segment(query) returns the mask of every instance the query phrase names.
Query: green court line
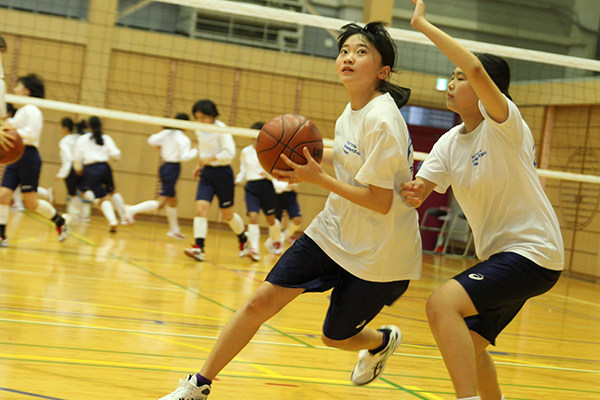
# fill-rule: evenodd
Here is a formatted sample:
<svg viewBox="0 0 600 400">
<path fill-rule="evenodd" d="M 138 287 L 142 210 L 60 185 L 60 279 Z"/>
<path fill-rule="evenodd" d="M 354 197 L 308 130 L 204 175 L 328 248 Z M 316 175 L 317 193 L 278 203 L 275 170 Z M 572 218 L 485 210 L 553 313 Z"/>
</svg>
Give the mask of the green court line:
<svg viewBox="0 0 600 400">
<path fill-rule="evenodd" d="M 200 298 L 234 313 L 237 311 L 215 300 L 203 295 L 198 292 L 180 284 L 141 266 L 136 264 L 125 258 L 113 253 L 107 253 L 112 257 L 126 263 L 147 273 L 148 274 L 195 295 Z M 284 332 L 268 324 L 263 324 L 263 326 L 276 332 L 309 348 L 313 348 L 314 346 Z M 31 213 L 26 214 L 47 225 L 52 225 L 52 222 Z M 87 244 L 95 245 L 95 243 L 77 234 L 73 237 Z"/>
</svg>

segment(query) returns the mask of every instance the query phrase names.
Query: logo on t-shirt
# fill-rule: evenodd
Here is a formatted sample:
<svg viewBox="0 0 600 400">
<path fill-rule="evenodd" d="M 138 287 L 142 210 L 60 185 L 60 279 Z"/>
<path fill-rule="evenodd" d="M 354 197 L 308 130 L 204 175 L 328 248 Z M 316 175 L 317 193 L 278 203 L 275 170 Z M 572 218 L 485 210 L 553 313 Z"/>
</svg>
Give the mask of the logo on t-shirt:
<svg viewBox="0 0 600 400">
<path fill-rule="evenodd" d="M 360 152 L 358 151 L 357 146 L 349 141 L 346 141 L 346 142 L 343 147 L 343 150 L 345 154 L 353 153 L 360 156 Z"/>
<path fill-rule="evenodd" d="M 471 156 L 473 165 L 476 166 L 479 164 L 479 159 L 483 157 L 483 156 L 487 154 L 487 151 L 484 151 L 480 149 L 480 150 L 473 155 Z"/>
</svg>

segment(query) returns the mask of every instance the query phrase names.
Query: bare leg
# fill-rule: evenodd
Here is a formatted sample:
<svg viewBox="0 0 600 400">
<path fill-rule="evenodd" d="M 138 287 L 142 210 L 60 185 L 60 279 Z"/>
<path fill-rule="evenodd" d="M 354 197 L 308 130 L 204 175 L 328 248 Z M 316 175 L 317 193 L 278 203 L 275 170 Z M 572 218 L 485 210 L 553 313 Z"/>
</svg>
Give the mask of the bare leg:
<svg viewBox="0 0 600 400">
<path fill-rule="evenodd" d="M 497 379 L 496 369 L 492 359 L 489 353 L 486 349 L 490 342 L 475 332 L 471 331 L 470 332 L 474 344 L 477 357 L 477 386 L 479 394 L 482 400 L 500 400 L 502 396 L 500 388 Z"/>
<path fill-rule="evenodd" d="M 451 279 L 434 292 L 427 301 L 426 310 L 430 327 L 453 383 L 458 398 L 465 398 L 477 396 L 477 371 L 475 346 L 469 330 L 463 318 L 477 314 L 475 307 L 463 287 L 455 280 Z"/>
<path fill-rule="evenodd" d="M 303 293 L 304 289 L 294 289 L 277 286 L 267 282 L 263 282 L 240 309 L 232 316 L 219 336 L 206 361 L 200 372 L 205 378 L 213 380 L 217 375 L 249 342 L 263 323 L 279 312 L 285 306 L 298 296 Z"/>
<path fill-rule="evenodd" d="M 321 339 L 326 346 L 350 351 L 366 349 L 372 350 L 381 346 L 383 339 L 383 332 L 366 327 L 363 330 L 354 336 L 344 340 L 332 340 L 323 335 Z"/>
</svg>

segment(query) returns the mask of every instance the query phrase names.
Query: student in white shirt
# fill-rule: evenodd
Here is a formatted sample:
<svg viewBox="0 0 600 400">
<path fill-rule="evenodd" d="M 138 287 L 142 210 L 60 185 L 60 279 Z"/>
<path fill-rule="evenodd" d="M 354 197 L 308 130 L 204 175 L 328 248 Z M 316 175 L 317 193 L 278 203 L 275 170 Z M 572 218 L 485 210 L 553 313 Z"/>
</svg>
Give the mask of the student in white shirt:
<svg viewBox="0 0 600 400">
<path fill-rule="evenodd" d="M 478 258 L 483 261 L 459 274 L 436 290 L 428 299 L 426 309 L 430 326 L 454 385 L 457 398 L 462 400 L 503 399 L 497 379 L 494 363 L 487 348 L 516 315 L 528 299 L 551 290 L 563 270 L 564 252 L 559 223 L 552 207 L 542 188 L 536 172 L 534 141 L 530 130 L 508 94 L 510 71 L 508 64 L 500 57 L 489 55 L 476 56 L 452 38 L 425 19 L 425 6 L 422 0 L 412 0 L 416 7 L 410 25 L 423 33 L 456 65 L 447 92 L 447 107 L 461 116 L 463 123 L 455 127 L 440 138 L 419 170 L 415 181 L 403 184 L 402 194 L 411 205 L 419 206 L 433 190 L 443 192 L 450 186 L 472 229 Z"/>
<path fill-rule="evenodd" d="M 18 110 L 13 118 L 8 119 L 8 123 L 14 127 L 23 140 L 25 147 L 22 157 L 16 162 L 6 166 L 0 190 L 0 247 L 9 246 L 5 228 L 8 220 L 9 208 L 15 189 L 20 186 L 25 207 L 49 219 L 55 223 L 59 237 L 59 241 L 64 241 L 68 236 L 68 225 L 70 217 L 66 214 L 59 215 L 55 209 L 49 202 L 37 198 L 37 191 L 42 162 L 38 150 L 43 123 L 43 116 L 39 108 L 33 105 L 25 105 Z M 44 98 L 45 92 L 44 84 L 40 77 L 34 74 L 30 74 L 19 78 L 14 91 L 15 95 Z"/>
<path fill-rule="evenodd" d="M 115 212 L 115 208 L 122 219 L 124 216 L 124 202 L 122 197 L 116 190 L 110 165 L 108 163 L 109 160 L 120 160 L 121 153 L 110 136 L 103 134 L 101 121 L 98 117 L 92 116 L 87 123 L 92 131 L 79 137 L 76 143 L 74 153 L 74 168 L 77 173 L 84 175 L 88 187 L 94 194 L 95 198 L 99 200 L 99 206 L 108 222 L 109 226 L 109 231 L 114 234 L 117 230 L 118 222 Z M 112 202 L 109 200 L 108 195 L 110 195 Z"/>
<path fill-rule="evenodd" d="M 260 260 L 259 242 L 260 234 L 260 228 L 258 224 L 258 216 L 261 209 L 265 215 L 269 228 L 269 237 L 265 243 L 265 245 L 271 254 L 280 255 L 283 251 L 283 247 L 282 234 L 279 221 L 276 220 L 275 215 L 277 197 L 270 177 L 262 167 L 259 161 L 255 147 L 256 139 L 251 144 L 243 149 L 240 156 L 240 171 L 236 177 L 236 183 L 241 184 L 245 183 L 245 200 L 247 208 L 247 214 L 250 220 L 247 232 L 249 243 L 249 249 L 248 254 L 255 262 Z M 258 121 L 250 128 L 258 130 L 262 129 L 263 123 Z"/>
<path fill-rule="evenodd" d="M 81 195 L 87 191 L 87 187 L 85 179 L 82 175 L 77 175 L 73 167 L 75 145 L 77 141 L 84 132 L 85 127 L 79 122 L 77 132 L 74 132 L 75 124 L 72 119 L 68 117 L 64 117 L 61 121 L 61 132 L 64 136 L 59 142 L 60 155 L 61 159 L 61 166 L 56 175 L 56 180 L 64 180 L 66 186 L 70 204 L 74 206 L 78 213 L 75 217 L 81 221 L 89 221 L 89 214 L 85 211 Z M 88 125 L 83 121 L 86 127 Z"/>
<path fill-rule="evenodd" d="M 283 255 L 260 286 L 226 324 L 199 374 L 188 376 L 175 391 L 160 400 L 192 399 L 203 400 L 210 393 L 212 380 L 248 343 L 262 324 L 304 292 L 323 292 L 332 288 L 330 307 L 324 322 L 322 340 L 327 346 L 347 350 L 362 350 L 351 377 L 353 384 L 364 385 L 376 379 L 383 371 L 386 361 L 401 341 L 401 333 L 396 326 L 384 326 L 377 330 L 367 326 L 385 305 L 391 305 L 405 292 L 411 279 L 419 279 L 421 272 L 421 244 L 416 210 L 403 202 L 399 194 L 400 184 L 412 178 L 413 151 L 409 134 L 399 109 L 408 99 L 408 91 L 388 82 L 396 57 L 393 41 L 381 23 L 369 23 L 364 28 L 354 23 L 344 26 L 338 41 L 339 53 L 336 63 L 337 74 L 350 95 L 350 102 L 336 123 L 334 148 L 325 150 L 322 164 L 335 169 L 336 178 L 330 176 L 312 159 L 306 147 L 303 152 L 309 164 L 300 166 L 285 158 L 294 171 L 275 171 L 276 177 L 294 182 L 303 181 L 316 184 L 331 192 L 324 209 L 313 221 L 307 230 Z"/>
<path fill-rule="evenodd" d="M 165 128 L 161 132 L 151 135 L 148 139 L 148 143 L 161 151 L 161 158 L 162 162 L 159 172 L 161 187 L 158 200 L 148 200 L 133 206 L 125 205 L 125 214 L 131 224 L 133 223 L 135 215 L 144 212 L 149 212 L 162 209 L 166 204 L 166 211 L 169 228 L 167 236 L 179 239 L 184 239 L 185 237 L 178 224 L 177 213 L 177 200 L 175 186 L 180 175 L 181 167 L 181 163 L 196 158 L 199 150 L 191 147 L 191 141 L 181 130 L 172 128 Z M 189 120 L 188 114 L 183 113 L 178 113 L 174 119 Z"/>
<path fill-rule="evenodd" d="M 287 214 L 287 226 L 283 232 L 285 241 L 286 241 L 291 245 L 297 238 L 296 233 L 302 221 L 302 216 L 297 197 L 296 188 L 298 184 L 273 179 L 273 185 L 277 194 L 277 202 L 275 216 L 283 227 L 284 221 L 284 210 Z"/>
<path fill-rule="evenodd" d="M 194 169 L 193 178 L 200 177 L 196 195 L 196 211 L 193 226 L 195 243 L 184 251 L 186 255 L 199 261 L 203 261 L 205 257 L 204 249 L 208 226 L 207 218 L 210 205 L 216 194 L 221 212 L 224 219 L 238 238 L 239 246 L 239 257 L 247 256 L 248 250 L 247 236 L 244 231 L 244 223 L 242 218 L 233 210 L 235 185 L 233 171 L 231 163 L 235 154 L 235 143 L 231 134 L 201 131 L 196 130 L 199 152 L 199 165 Z M 219 113 L 215 104 L 210 100 L 206 99 L 197 101 L 192 108 L 192 113 L 196 121 L 223 127 L 224 123 L 217 119 Z"/>
</svg>

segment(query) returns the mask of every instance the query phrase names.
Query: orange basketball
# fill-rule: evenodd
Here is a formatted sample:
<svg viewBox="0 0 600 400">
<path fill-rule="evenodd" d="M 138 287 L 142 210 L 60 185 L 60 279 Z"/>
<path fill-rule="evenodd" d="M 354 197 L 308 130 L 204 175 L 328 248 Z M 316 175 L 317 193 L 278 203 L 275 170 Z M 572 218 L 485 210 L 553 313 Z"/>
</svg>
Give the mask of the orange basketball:
<svg viewBox="0 0 600 400">
<path fill-rule="evenodd" d="M 307 147 L 312 157 L 316 162 L 320 163 L 323 155 L 323 143 L 321 134 L 314 124 L 309 120 L 303 116 L 291 114 L 284 114 L 276 117 L 266 123 L 259 133 L 255 147 L 257 152 L 258 158 L 263 168 L 270 174 L 276 169 L 283 170 L 291 170 L 281 157 L 281 154 L 285 154 L 290 160 L 298 164 L 305 164 L 308 162 L 303 153 L 303 148 Z"/>
<path fill-rule="evenodd" d="M 8 133 L 13 139 L 12 143 L 12 147 L 7 150 L 6 151 L 0 148 L 0 164 L 11 164 L 16 162 L 20 159 L 24 152 L 24 145 L 21 137 L 14 128 L 10 128 L 2 127 L 3 132 Z"/>
</svg>

